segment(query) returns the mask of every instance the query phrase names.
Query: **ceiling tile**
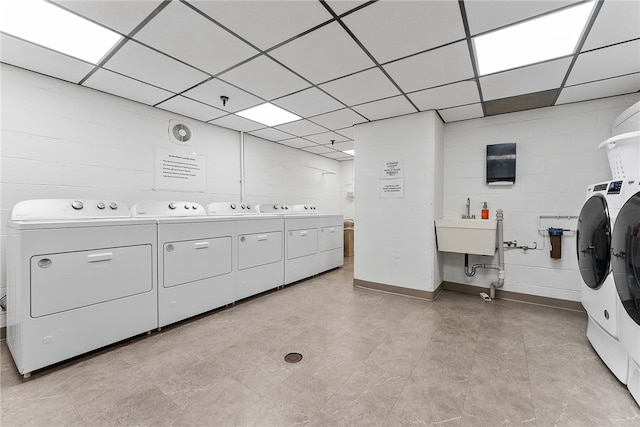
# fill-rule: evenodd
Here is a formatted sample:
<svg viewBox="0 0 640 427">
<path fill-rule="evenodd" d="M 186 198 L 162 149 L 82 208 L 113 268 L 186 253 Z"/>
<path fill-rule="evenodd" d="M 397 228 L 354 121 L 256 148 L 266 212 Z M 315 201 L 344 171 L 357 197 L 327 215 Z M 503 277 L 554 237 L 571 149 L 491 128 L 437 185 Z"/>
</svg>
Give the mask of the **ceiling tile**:
<svg viewBox="0 0 640 427">
<path fill-rule="evenodd" d="M 577 85 L 564 88 L 557 100 L 556 105 L 606 97 L 631 93 L 640 91 L 640 72 L 634 74 Z"/>
<path fill-rule="evenodd" d="M 337 22 L 333 22 L 270 52 L 271 55 L 293 70 L 317 84 L 368 68 L 374 65 L 370 59 Z"/>
<path fill-rule="evenodd" d="M 445 122 L 451 122 L 483 117 L 483 113 L 481 103 L 466 105 L 462 106 L 439 110 L 438 111 L 440 115 Z"/>
<path fill-rule="evenodd" d="M 174 97 L 157 105 L 158 108 L 170 111 L 202 121 L 207 121 L 226 115 L 227 113 L 223 111 L 190 99 L 180 96 Z"/>
<path fill-rule="evenodd" d="M 640 71 L 640 40 L 636 40 L 621 44 L 584 53 L 579 54 L 577 59 L 565 85 L 572 85 L 638 72 Z"/>
<path fill-rule="evenodd" d="M 500 27 L 558 9 L 577 2 L 577 0 L 523 0 L 515 1 L 493 0 L 487 0 L 483 1 L 465 1 L 464 3 L 471 35 L 473 35 Z"/>
<path fill-rule="evenodd" d="M 95 66 L 45 48 L 2 33 L 0 33 L 0 61 L 13 65 L 74 83 L 81 81 Z"/>
<path fill-rule="evenodd" d="M 354 129 L 353 126 L 349 126 L 344 128 L 335 130 L 335 132 L 349 139 L 353 140 L 355 137 Z"/>
<path fill-rule="evenodd" d="M 67 0 L 55 0 L 53 1 L 76 13 L 123 34 L 127 35 L 163 2 L 160 0 L 147 0 L 119 1 L 95 0 L 89 1 Z"/>
<path fill-rule="evenodd" d="M 383 66 L 403 91 L 408 92 L 424 89 L 472 78 L 474 74 L 466 41 L 463 41 L 401 60 Z"/>
<path fill-rule="evenodd" d="M 375 58 L 382 63 L 459 40 L 466 38 L 459 5 L 453 1 L 379 1 L 372 5 L 347 16 L 343 20 L 349 28 Z M 372 22 L 383 22 L 385 25 L 371 25 Z"/>
<path fill-rule="evenodd" d="M 291 138 L 293 139 L 289 139 L 278 141 L 278 143 L 289 146 L 295 148 L 300 148 L 307 147 L 315 145 L 315 143 L 305 139 L 301 138 Z"/>
<path fill-rule="evenodd" d="M 343 142 L 349 139 L 334 132 L 323 132 L 323 133 L 312 135 L 306 136 L 305 139 L 312 141 L 318 144 L 325 145 L 331 145 L 331 140 L 334 140 L 335 143 L 339 142 Z"/>
<path fill-rule="evenodd" d="M 489 100 L 503 98 L 560 87 L 571 62 L 572 58 L 558 59 L 560 60 L 551 61 L 482 77 L 479 78 L 484 101 Z"/>
<path fill-rule="evenodd" d="M 257 54 L 258 51 L 182 3 L 178 2 L 173 2 L 165 8 L 135 35 L 134 38 L 167 54 L 211 74 L 216 74 L 232 66 Z"/>
<path fill-rule="evenodd" d="M 362 0 L 358 1 L 354 0 L 328 0 L 326 2 L 334 12 L 338 15 L 345 13 L 363 4 L 368 2 L 370 0 Z"/>
<path fill-rule="evenodd" d="M 415 108 L 411 104 L 404 96 L 398 96 L 389 98 L 368 103 L 352 107 L 355 110 L 370 120 L 375 120 L 407 114 L 417 112 Z"/>
<path fill-rule="evenodd" d="M 332 147 L 333 149 L 341 151 L 354 149 L 354 141 L 347 141 L 345 142 L 339 142 L 341 143 L 336 142 Z"/>
<path fill-rule="evenodd" d="M 103 67 L 156 86 L 178 93 L 210 77 L 203 73 L 144 46 L 134 41 L 130 40 L 111 58 L 107 62 Z"/>
<path fill-rule="evenodd" d="M 640 37 L 640 2 L 636 1 L 605 1 L 599 13 L 593 26 L 588 35 L 585 43 L 582 48 L 583 52 L 588 50 L 626 41 Z"/>
<path fill-rule="evenodd" d="M 326 83 L 319 87 L 324 90 L 347 105 L 353 105 L 367 102 L 400 94 L 398 90 L 388 78 L 377 67 L 366 71 L 361 72 Z"/>
<path fill-rule="evenodd" d="M 305 117 L 316 115 L 343 108 L 345 106 L 328 95 L 316 88 L 313 87 L 273 101 L 274 104 L 290 111 L 295 112 L 300 116 Z"/>
<path fill-rule="evenodd" d="M 250 134 L 272 141 L 279 141 L 292 138 L 292 135 L 289 134 L 276 129 L 270 128 L 266 128 L 258 130 L 249 132 Z"/>
<path fill-rule="evenodd" d="M 317 146 L 314 146 L 302 148 L 303 151 L 306 151 L 315 154 L 319 154 L 335 152 L 333 149 L 326 146 L 319 145 L 315 145 Z"/>
<path fill-rule="evenodd" d="M 175 94 L 170 92 L 110 71 L 99 69 L 86 80 L 83 85 L 89 87 L 105 92 L 150 105 L 154 105 L 170 97 Z"/>
<path fill-rule="evenodd" d="M 214 78 L 183 93 L 184 96 L 203 102 L 229 112 L 237 112 L 262 103 L 265 101 L 216 78 Z M 224 95 L 229 98 L 224 107 L 220 97 Z"/>
<path fill-rule="evenodd" d="M 191 1 L 193 5 L 232 31 L 263 50 L 270 48 L 332 18 L 329 12 L 318 1 Z"/>
<path fill-rule="evenodd" d="M 318 125 L 307 120 L 299 120 L 278 126 L 275 127 L 275 128 L 289 133 L 301 137 L 327 131 L 322 127 Z"/>
<path fill-rule="evenodd" d="M 264 125 L 236 115 L 234 113 L 229 115 L 212 120 L 210 123 L 231 129 L 240 131 L 247 132 L 259 129 L 264 128 Z"/>
<path fill-rule="evenodd" d="M 329 129 L 338 129 L 348 127 L 358 123 L 366 122 L 367 120 L 350 109 L 343 109 L 310 118 L 314 122 Z"/>
<path fill-rule="evenodd" d="M 480 102 L 480 99 L 476 83 L 475 81 L 464 81 L 431 89 L 415 92 L 408 95 L 409 97 L 421 111 L 446 108 Z"/>
<path fill-rule="evenodd" d="M 484 102 L 484 107 L 485 115 L 488 116 L 528 110 L 552 106 L 559 92 L 559 89 L 552 89 L 545 91 L 520 95 L 512 97 L 497 99 Z"/>
<path fill-rule="evenodd" d="M 309 86 L 307 82 L 297 76 L 268 57 L 263 55 L 221 75 L 220 78 L 225 81 L 242 88 L 255 95 L 263 98 L 269 100 L 289 94 Z"/>
</svg>

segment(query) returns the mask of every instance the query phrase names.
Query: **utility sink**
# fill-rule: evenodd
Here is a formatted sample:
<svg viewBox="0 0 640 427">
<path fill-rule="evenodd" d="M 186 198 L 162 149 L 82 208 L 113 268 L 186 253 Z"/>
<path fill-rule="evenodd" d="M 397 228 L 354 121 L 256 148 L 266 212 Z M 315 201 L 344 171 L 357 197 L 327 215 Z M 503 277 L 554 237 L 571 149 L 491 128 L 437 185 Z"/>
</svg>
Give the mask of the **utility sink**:
<svg viewBox="0 0 640 427">
<path fill-rule="evenodd" d="M 435 219 L 436 231 L 437 247 L 439 251 L 470 254 L 485 255 L 494 255 L 496 250 L 496 230 L 497 220 L 465 219 L 445 219 Z"/>
</svg>

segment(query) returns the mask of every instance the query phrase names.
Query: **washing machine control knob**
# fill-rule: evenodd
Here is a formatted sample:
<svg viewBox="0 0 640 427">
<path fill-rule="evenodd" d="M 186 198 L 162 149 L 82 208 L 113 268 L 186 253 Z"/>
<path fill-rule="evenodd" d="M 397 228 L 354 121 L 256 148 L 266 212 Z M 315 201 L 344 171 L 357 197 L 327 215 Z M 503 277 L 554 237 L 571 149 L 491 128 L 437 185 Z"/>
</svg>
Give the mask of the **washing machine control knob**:
<svg viewBox="0 0 640 427">
<path fill-rule="evenodd" d="M 184 206 L 185 209 L 189 209 L 190 207 L 190 205 L 186 204 Z"/>
<path fill-rule="evenodd" d="M 234 210 L 236 209 L 236 205 L 235 203 L 231 203 L 230 206 L 231 209 Z"/>
<path fill-rule="evenodd" d="M 118 208 L 118 207 L 117 203 L 114 202 L 109 205 L 110 209 L 115 210 L 119 209 Z"/>
<path fill-rule="evenodd" d="M 192 209 L 194 210 L 197 210 L 197 206 L 195 205 L 196 204 L 192 205 Z"/>
<path fill-rule="evenodd" d="M 170 204 L 169 202 L 169 206 L 168 204 L 169 209 L 174 210 L 176 209 L 176 204 L 172 202 Z"/>
<path fill-rule="evenodd" d="M 98 202 L 97 204 L 97 208 L 101 210 L 105 209 L 106 205 L 102 202 Z"/>
<path fill-rule="evenodd" d="M 84 209 L 83 208 L 83 203 L 80 201 L 73 201 L 71 205 L 73 209 L 78 210 Z"/>
<path fill-rule="evenodd" d="M 246 209 L 250 210 L 251 209 L 251 205 L 249 204 L 247 204 L 246 207 Z"/>
<path fill-rule="evenodd" d="M 277 210 L 281 207 L 277 204 L 274 204 L 273 207 L 276 211 Z"/>
</svg>

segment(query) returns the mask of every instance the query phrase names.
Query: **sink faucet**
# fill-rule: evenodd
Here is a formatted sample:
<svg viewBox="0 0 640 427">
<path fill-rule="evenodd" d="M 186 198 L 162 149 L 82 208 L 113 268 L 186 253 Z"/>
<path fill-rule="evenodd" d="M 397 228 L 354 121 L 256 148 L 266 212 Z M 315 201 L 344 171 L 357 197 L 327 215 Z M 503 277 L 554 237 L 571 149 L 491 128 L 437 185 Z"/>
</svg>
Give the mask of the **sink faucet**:
<svg viewBox="0 0 640 427">
<path fill-rule="evenodd" d="M 475 219 L 475 214 L 473 215 L 470 214 L 470 198 L 467 198 L 466 207 L 466 214 L 464 214 L 462 215 L 462 219 Z"/>
</svg>

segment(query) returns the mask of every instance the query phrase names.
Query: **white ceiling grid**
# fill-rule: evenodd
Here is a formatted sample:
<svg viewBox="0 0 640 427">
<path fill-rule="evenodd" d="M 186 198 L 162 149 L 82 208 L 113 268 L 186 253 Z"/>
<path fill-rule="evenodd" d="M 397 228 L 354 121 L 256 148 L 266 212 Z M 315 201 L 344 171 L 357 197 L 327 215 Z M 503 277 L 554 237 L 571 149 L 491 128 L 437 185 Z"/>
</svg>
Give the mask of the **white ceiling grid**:
<svg viewBox="0 0 640 427">
<path fill-rule="evenodd" d="M 470 37 L 579 3 L 579 0 L 459 0 L 381 0 L 377 1 L 309 0 L 238 1 L 234 0 L 50 0 L 57 5 L 122 34 L 126 38 L 96 66 L 1 33 L 0 61 L 231 129 L 242 131 L 288 146 L 338 160 L 353 158 L 341 152 L 353 147 L 353 124 L 435 109 L 446 123 L 487 116 L 485 105 L 549 90 L 559 93 L 551 104 L 520 107 L 537 108 L 640 91 L 640 0 L 599 0 L 592 20 L 580 42 L 580 54 L 480 77 L 476 71 Z M 232 114 L 268 101 L 300 116 L 302 120 L 271 128 Z M 220 97 L 224 95 L 230 98 L 223 107 Z"/>
</svg>

